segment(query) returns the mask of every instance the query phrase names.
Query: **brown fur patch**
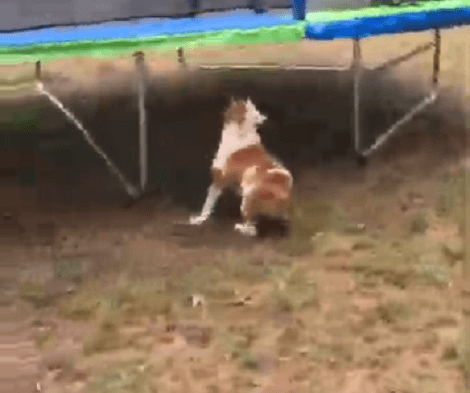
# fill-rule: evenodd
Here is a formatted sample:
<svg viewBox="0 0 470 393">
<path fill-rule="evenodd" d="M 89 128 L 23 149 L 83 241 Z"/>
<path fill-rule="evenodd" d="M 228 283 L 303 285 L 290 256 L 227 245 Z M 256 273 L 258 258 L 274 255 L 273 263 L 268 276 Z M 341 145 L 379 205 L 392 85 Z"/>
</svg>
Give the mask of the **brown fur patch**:
<svg viewBox="0 0 470 393">
<path fill-rule="evenodd" d="M 245 120 L 247 111 L 245 102 L 241 100 L 233 100 L 233 99 L 224 113 L 224 123 L 227 124 L 230 122 L 235 122 L 241 126 Z"/>
<path fill-rule="evenodd" d="M 223 188 L 225 185 L 224 177 L 223 173 L 220 169 L 214 168 L 211 169 L 213 181 L 219 188 Z"/>
<path fill-rule="evenodd" d="M 274 166 L 266 152 L 261 145 L 255 145 L 235 152 L 229 157 L 226 163 L 223 175 L 226 178 L 225 183 L 229 183 L 233 182 L 240 183 L 244 172 L 248 168 L 255 165 L 260 166 L 264 171 Z"/>
</svg>

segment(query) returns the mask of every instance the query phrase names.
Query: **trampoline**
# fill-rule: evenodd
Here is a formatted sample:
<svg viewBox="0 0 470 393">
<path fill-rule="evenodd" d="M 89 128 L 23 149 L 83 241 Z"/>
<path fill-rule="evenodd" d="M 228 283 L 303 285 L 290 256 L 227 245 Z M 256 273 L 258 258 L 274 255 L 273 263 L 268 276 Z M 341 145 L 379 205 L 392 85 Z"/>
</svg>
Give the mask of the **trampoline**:
<svg viewBox="0 0 470 393">
<path fill-rule="evenodd" d="M 222 44 L 256 44 L 313 40 L 351 39 L 353 43 L 353 57 L 349 67 L 281 66 L 245 65 L 241 64 L 200 66 L 201 70 L 283 68 L 293 70 L 303 69 L 337 71 L 352 70 L 354 74 L 354 149 L 359 160 L 363 161 L 404 124 L 437 99 L 440 50 L 440 29 L 461 25 L 470 24 L 470 0 L 452 0 L 418 1 L 392 6 L 367 6 L 352 10 L 334 10 L 307 12 L 308 5 L 305 0 L 198 0 L 178 1 L 158 0 L 154 2 L 139 0 L 68 0 L 59 2 L 61 7 L 50 8 L 51 0 L 34 0 L 35 4 L 49 4 L 49 8 L 38 8 L 37 14 L 24 18 L 18 18 L 20 7 L 33 0 L 21 0 L 16 2 L 3 2 L 0 6 L 0 64 L 36 63 L 37 91 L 46 97 L 74 123 L 97 153 L 105 160 L 109 168 L 119 179 L 130 196 L 135 198 L 144 192 L 147 180 L 147 138 L 145 106 L 144 54 L 146 50 L 178 50 L 180 63 L 184 63 L 183 49 Z M 128 51 L 133 52 L 140 77 L 139 87 L 140 161 L 140 187 L 133 186 L 122 174 L 83 126 L 41 82 L 41 61 L 80 56 L 114 57 Z M 410 52 L 371 68 L 379 70 L 387 69 L 425 51 L 433 50 L 432 91 L 424 99 L 368 147 L 362 146 L 359 116 L 361 73 L 366 68 L 361 59 L 360 41 L 364 38 L 387 34 L 394 34 L 434 30 L 434 40 Z M 134 15 L 128 10 L 141 10 Z M 178 13 L 173 9 L 178 5 Z M 150 9 L 143 7 L 144 2 Z M 283 12 L 275 11 L 279 7 Z"/>
</svg>

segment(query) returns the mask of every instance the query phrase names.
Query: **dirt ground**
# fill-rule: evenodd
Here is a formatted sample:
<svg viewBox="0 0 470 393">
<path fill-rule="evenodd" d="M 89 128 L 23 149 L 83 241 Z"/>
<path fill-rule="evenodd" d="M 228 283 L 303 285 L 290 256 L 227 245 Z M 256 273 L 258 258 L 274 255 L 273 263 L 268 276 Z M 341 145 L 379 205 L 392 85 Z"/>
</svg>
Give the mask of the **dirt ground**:
<svg viewBox="0 0 470 393">
<path fill-rule="evenodd" d="M 1 328 L 5 330 L 0 378 L 1 392 L 260 392 L 421 393 L 465 392 L 462 299 L 469 164 L 467 146 L 470 80 L 470 37 L 468 28 L 443 32 L 442 98 L 435 107 L 409 124 L 362 168 L 358 168 L 346 151 L 325 142 L 309 157 L 288 141 L 305 135 L 309 147 L 324 141 L 320 137 L 310 140 L 306 133 L 320 113 L 298 105 L 286 121 L 267 91 L 236 79 L 228 88 L 215 78 L 194 82 L 186 72 L 178 72 L 174 54 L 149 56 L 150 72 L 166 88 L 167 100 L 155 99 L 160 107 L 150 113 L 152 127 L 183 123 L 180 102 L 169 94 L 188 84 L 187 95 L 213 105 L 213 114 L 202 111 L 189 99 L 186 116 L 200 119 L 193 137 L 182 140 L 169 132 L 154 144 L 160 146 L 156 167 L 173 158 L 205 173 L 216 141 L 223 99 L 211 101 L 211 95 L 250 94 L 263 103 L 273 123 L 265 137 L 270 148 L 294 171 L 296 197 L 292 209 L 292 235 L 286 239 L 248 239 L 237 236 L 232 229 L 237 218 L 237 199 L 225 198 L 212 221 L 190 236 L 173 236 L 173 222 L 185 219 L 202 204 L 209 175 L 201 174 L 197 184 L 173 178 L 170 169 L 165 173 L 170 184 L 125 210 L 121 205 L 125 197 L 118 183 L 111 181 L 103 167 L 83 164 L 75 187 L 63 179 L 63 170 L 50 170 L 31 187 L 20 187 L 11 179 L 2 184 L 1 261 Z M 117 95 L 130 81 L 133 63 L 126 59 L 112 62 L 87 59 L 44 64 L 44 79 L 48 87 L 80 112 L 79 98 L 105 87 Z M 232 49 L 229 54 L 213 49 L 188 54 L 188 63 L 231 61 L 286 61 L 296 63 L 347 62 L 351 44 L 333 42 Z M 93 108 L 88 100 L 80 113 L 96 112 L 86 123 L 114 155 L 137 162 L 137 151 L 125 152 L 105 139 L 124 131 L 103 125 L 112 117 L 118 125 L 129 113 L 122 103 L 114 102 L 115 112 L 105 113 L 108 101 Z M 408 34 L 394 40 L 385 36 L 364 43 L 364 57 L 368 63 L 384 60 L 426 40 L 431 34 Z M 398 67 L 391 83 L 410 85 L 417 93 L 430 78 L 431 56 Z M 348 145 L 349 119 L 338 119 L 347 106 L 324 92 L 315 103 L 326 100 L 332 109 L 322 127 L 333 130 L 338 122 L 339 144 Z M 43 134 L 67 127 L 50 114 L 41 116 Z M 27 156 L 10 148 L 3 156 L 6 168 L 9 161 Z M 351 84 L 337 77 L 338 94 L 347 95 Z M 364 86 L 370 90 L 365 106 L 372 105 L 376 87 Z M 384 129 L 365 116 L 366 129 Z M 202 152 L 185 151 L 184 144 L 201 146 Z M 127 174 L 138 179 L 138 168 L 131 168 Z M 197 140 L 209 123 L 204 142 Z M 46 153 L 44 166 L 55 162 Z M 278 136 L 288 126 L 288 138 Z M 283 106 L 290 106 L 286 91 Z M 120 71 L 128 77 L 115 78 Z"/>
</svg>

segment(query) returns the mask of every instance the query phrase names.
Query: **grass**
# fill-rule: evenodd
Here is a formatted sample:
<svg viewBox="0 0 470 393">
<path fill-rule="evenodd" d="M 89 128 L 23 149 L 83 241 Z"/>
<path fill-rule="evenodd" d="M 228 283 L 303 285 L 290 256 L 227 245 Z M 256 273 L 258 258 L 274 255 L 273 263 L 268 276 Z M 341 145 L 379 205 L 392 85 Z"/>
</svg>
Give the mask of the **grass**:
<svg viewBox="0 0 470 393">
<path fill-rule="evenodd" d="M 356 251 L 372 250 L 379 246 L 379 241 L 367 235 L 361 235 L 363 236 L 359 236 L 352 239 L 352 245 L 351 250 Z"/>
<path fill-rule="evenodd" d="M 49 305 L 51 301 L 46 294 L 46 290 L 44 284 L 31 281 L 22 281 L 19 283 L 18 294 L 20 298 L 27 301 L 31 303 L 36 307 L 44 307 Z"/>
<path fill-rule="evenodd" d="M 256 329 L 256 325 L 250 324 L 238 324 L 229 326 L 228 331 L 229 333 L 238 338 L 237 342 L 240 347 L 244 349 L 249 349 L 255 340 L 258 338 L 259 334 Z"/>
<path fill-rule="evenodd" d="M 225 279 L 226 279 L 226 274 L 221 268 L 210 263 L 206 263 L 192 268 L 184 277 L 182 281 L 181 290 L 187 295 L 197 293 L 206 294 L 207 291 L 214 291 L 217 287 L 218 283 Z"/>
<path fill-rule="evenodd" d="M 463 239 L 448 239 L 442 243 L 442 250 L 448 262 L 452 266 L 458 261 L 463 260 L 465 256 L 465 244 Z"/>
<path fill-rule="evenodd" d="M 428 230 L 429 226 L 427 215 L 423 212 L 419 212 L 411 219 L 410 224 L 410 233 L 413 234 L 423 234 Z"/>
<path fill-rule="evenodd" d="M 146 316 L 154 317 L 158 315 L 169 315 L 172 310 L 172 300 L 170 295 L 167 290 L 165 281 L 158 278 L 144 280 L 137 280 L 130 282 L 124 280 L 118 284 L 118 288 L 112 299 L 115 304 L 127 318 Z"/>
<path fill-rule="evenodd" d="M 100 289 L 97 283 L 88 283 L 80 288 L 76 294 L 63 300 L 59 305 L 59 316 L 66 319 L 77 320 L 89 320 L 95 317 L 96 312 L 104 300 L 102 291 Z"/>
<path fill-rule="evenodd" d="M 453 345 L 449 344 L 444 347 L 442 351 L 441 360 L 446 361 L 454 361 L 458 359 L 459 357 L 459 352 L 455 345 Z"/>
<path fill-rule="evenodd" d="M 331 344 L 320 344 L 314 345 L 310 352 L 309 356 L 312 360 L 317 361 L 322 361 L 326 360 L 331 362 L 332 361 L 342 361 L 349 362 L 354 359 L 354 349 L 352 344 L 347 342 L 342 342 L 339 339 L 337 343 Z"/>
<path fill-rule="evenodd" d="M 328 232 L 312 239 L 314 246 L 315 251 L 322 255 L 326 257 L 332 257 L 342 255 L 350 256 L 351 254 L 353 243 L 352 245 L 351 240 L 347 237 L 339 235 L 334 232 Z"/>
<path fill-rule="evenodd" d="M 257 356 L 254 353 L 246 351 L 242 353 L 240 357 L 241 365 L 241 366 L 246 369 L 255 370 L 257 369 L 259 364 Z"/>
<path fill-rule="evenodd" d="M 109 314 L 102 320 L 97 330 L 86 339 L 83 346 L 83 351 L 86 357 L 94 353 L 117 349 L 123 346 L 123 340 L 119 331 L 119 323 L 118 318 L 114 315 Z"/>
<path fill-rule="evenodd" d="M 172 309 L 172 301 L 163 281 L 158 278 L 154 279 L 129 281 L 124 279 L 118 282 L 114 289 L 104 290 L 99 287 L 96 283 L 90 283 L 81 287 L 75 295 L 65 299 L 60 303 L 59 310 L 59 315 L 64 318 L 75 320 L 90 320 L 96 317 L 101 313 L 106 313 L 110 310 L 114 310 L 122 314 L 123 318 L 127 319 L 131 319 L 135 317 L 148 316 L 153 317 L 159 315 L 167 315 L 171 313 Z"/>
<path fill-rule="evenodd" d="M 234 297 L 237 283 L 248 284 L 255 284 L 264 282 L 290 268 L 292 261 L 290 258 L 267 254 L 267 253 L 238 252 L 228 254 L 224 264 L 216 264 L 209 261 L 201 265 L 193 267 L 184 278 L 180 289 L 186 295 L 191 295 L 195 293 L 204 295 L 211 299 L 222 300 L 227 300 Z"/>
<path fill-rule="evenodd" d="M 228 269 L 227 274 L 234 279 L 253 284 L 266 281 L 271 275 L 273 271 L 269 265 L 269 262 L 263 256 L 259 256 L 248 253 L 243 253 L 228 257 Z"/>
<path fill-rule="evenodd" d="M 318 302 L 317 285 L 315 281 L 309 278 L 305 271 L 295 268 L 293 271 L 289 272 L 287 276 L 274 285 L 270 296 L 274 312 L 286 312 L 299 311 L 307 307 L 318 306 Z"/>
<path fill-rule="evenodd" d="M 405 240 L 389 241 L 379 245 L 374 249 L 374 253 L 353 260 L 352 268 L 354 277 L 360 286 L 369 287 L 374 287 L 385 284 L 403 288 L 412 285 L 429 285 L 443 288 L 447 287 L 450 277 L 451 271 L 448 264 L 441 244 L 425 236 L 418 236 Z"/>
<path fill-rule="evenodd" d="M 94 378 L 92 385 L 92 392 L 101 393 L 109 392 L 124 393 L 151 393 L 158 392 L 155 383 L 152 379 L 150 367 L 143 363 L 128 362 L 115 367 Z"/>
<path fill-rule="evenodd" d="M 54 335 L 49 332 L 38 332 L 34 337 L 34 341 L 36 346 L 38 349 L 43 350 L 52 349 L 56 344 L 56 338 Z"/>
<path fill-rule="evenodd" d="M 466 205 L 465 196 L 468 189 L 468 184 L 470 184 L 470 170 L 461 170 L 456 173 L 443 176 L 438 184 L 439 190 L 439 195 L 437 204 L 435 209 L 438 216 L 449 219 L 456 223 L 459 227 L 459 231 L 462 236 L 464 235 L 465 219 L 465 211 Z"/>
<path fill-rule="evenodd" d="M 297 327 L 288 326 L 290 327 L 285 328 L 281 335 L 277 337 L 278 355 L 281 357 L 287 357 L 291 356 L 296 347 L 298 347 L 302 340 L 301 333 Z"/>
<path fill-rule="evenodd" d="M 319 232 L 331 231 L 344 232 L 348 227 L 348 221 L 344 213 L 339 207 L 329 202 L 311 198 L 305 198 L 303 199 L 295 200 L 291 209 L 291 221 L 292 229 L 290 237 L 280 244 L 279 250 L 290 256 L 298 256 L 312 252 L 314 248 L 311 240 L 313 236 Z"/>
<path fill-rule="evenodd" d="M 251 347 L 251 340 L 246 337 L 241 336 L 237 336 L 229 333 L 223 334 L 223 343 L 225 350 L 229 355 L 232 359 L 238 359 L 241 368 L 249 369 L 253 370 L 258 368 L 258 360 L 255 354 L 248 349 Z"/>
<path fill-rule="evenodd" d="M 382 244 L 373 254 L 360 258 L 354 259 L 352 265 L 353 275 L 359 285 L 366 287 L 375 287 L 381 284 L 389 284 L 404 287 L 408 285 L 408 281 L 412 271 L 410 264 L 406 257 L 400 251 L 395 249 L 389 244 Z"/>
<path fill-rule="evenodd" d="M 400 321 L 409 319 L 413 314 L 413 312 L 409 306 L 403 303 L 393 301 L 389 301 L 377 307 L 377 310 L 379 317 L 384 323 L 388 324 L 392 324 L 396 323 Z"/>
</svg>

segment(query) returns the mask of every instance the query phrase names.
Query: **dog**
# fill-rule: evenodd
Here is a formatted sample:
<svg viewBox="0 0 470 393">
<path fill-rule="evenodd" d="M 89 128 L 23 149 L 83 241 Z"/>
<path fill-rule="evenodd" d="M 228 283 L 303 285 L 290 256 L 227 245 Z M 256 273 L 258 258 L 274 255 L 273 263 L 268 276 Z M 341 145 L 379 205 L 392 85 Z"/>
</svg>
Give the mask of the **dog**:
<svg viewBox="0 0 470 393">
<path fill-rule="evenodd" d="M 287 211 L 291 203 L 293 180 L 292 174 L 275 158 L 268 153 L 263 146 L 257 128 L 267 120 L 266 116 L 260 113 L 249 98 L 245 101 L 232 99 L 224 114 L 224 124 L 219 147 L 211 166 L 212 183 L 208 191 L 201 213 L 197 216 L 190 217 L 190 225 L 200 225 L 209 218 L 218 199 L 224 189 L 234 186 L 242 198 L 241 207 L 241 214 L 244 221 L 235 225 L 235 230 L 246 236 L 257 236 L 255 220 L 259 215 L 288 219 Z"/>
</svg>

